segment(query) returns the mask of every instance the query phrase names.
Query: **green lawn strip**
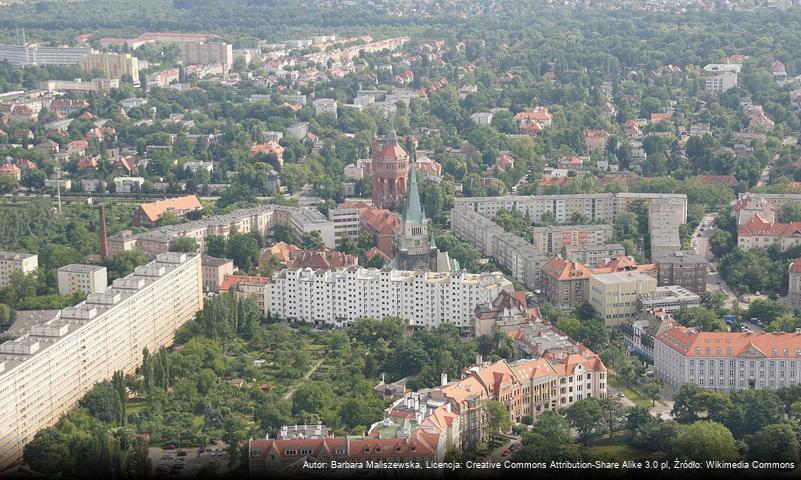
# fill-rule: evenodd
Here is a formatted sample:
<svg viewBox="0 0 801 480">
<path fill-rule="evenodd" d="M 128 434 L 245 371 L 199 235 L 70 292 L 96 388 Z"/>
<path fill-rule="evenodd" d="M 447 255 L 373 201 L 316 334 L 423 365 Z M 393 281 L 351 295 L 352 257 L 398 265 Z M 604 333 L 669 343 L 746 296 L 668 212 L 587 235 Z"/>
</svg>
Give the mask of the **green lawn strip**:
<svg viewBox="0 0 801 480">
<path fill-rule="evenodd" d="M 627 386 L 615 375 L 609 375 L 608 382 L 611 386 L 624 393 L 627 398 L 634 402 L 637 406 L 649 409 L 653 407 L 653 402 L 649 399 L 645 398 L 637 391 Z"/>
</svg>

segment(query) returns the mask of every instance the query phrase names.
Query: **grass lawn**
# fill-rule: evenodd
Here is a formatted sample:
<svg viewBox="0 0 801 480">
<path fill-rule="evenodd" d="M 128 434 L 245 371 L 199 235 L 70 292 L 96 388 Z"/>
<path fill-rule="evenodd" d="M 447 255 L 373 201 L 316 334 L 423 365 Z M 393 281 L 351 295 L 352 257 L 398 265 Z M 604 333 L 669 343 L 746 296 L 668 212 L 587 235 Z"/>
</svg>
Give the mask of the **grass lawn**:
<svg viewBox="0 0 801 480">
<path fill-rule="evenodd" d="M 614 459 L 620 461 L 646 459 L 651 453 L 644 451 L 625 443 L 617 443 L 619 444 L 614 444 L 591 447 L 588 449 L 595 455 L 603 453 L 608 455 Z"/>
<path fill-rule="evenodd" d="M 608 381 L 609 385 L 624 393 L 626 397 L 636 404 L 635 405 L 648 409 L 652 408 L 653 404 L 651 400 L 645 398 L 637 391 L 629 387 L 626 387 L 624 383 L 615 375 L 608 375 Z"/>
</svg>

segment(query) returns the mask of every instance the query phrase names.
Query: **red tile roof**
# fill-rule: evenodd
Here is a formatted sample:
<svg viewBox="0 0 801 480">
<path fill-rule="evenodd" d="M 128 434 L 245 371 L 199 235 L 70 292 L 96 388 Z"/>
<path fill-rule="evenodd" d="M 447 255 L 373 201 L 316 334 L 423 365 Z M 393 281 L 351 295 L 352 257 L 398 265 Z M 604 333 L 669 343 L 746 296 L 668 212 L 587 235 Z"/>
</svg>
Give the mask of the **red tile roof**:
<svg viewBox="0 0 801 480">
<path fill-rule="evenodd" d="M 157 222 L 165 212 L 173 211 L 180 215 L 184 215 L 190 212 L 199 210 L 203 208 L 201 203 L 196 195 L 190 195 L 179 197 L 166 199 L 150 203 L 140 204 L 139 209 L 146 219 L 151 222 Z"/>
<path fill-rule="evenodd" d="M 682 326 L 678 326 L 656 336 L 657 340 L 669 347 L 686 356 L 697 357 L 732 357 L 749 356 L 764 357 L 797 358 L 801 357 L 801 333 L 783 333 L 721 332 L 697 332 Z"/>
</svg>

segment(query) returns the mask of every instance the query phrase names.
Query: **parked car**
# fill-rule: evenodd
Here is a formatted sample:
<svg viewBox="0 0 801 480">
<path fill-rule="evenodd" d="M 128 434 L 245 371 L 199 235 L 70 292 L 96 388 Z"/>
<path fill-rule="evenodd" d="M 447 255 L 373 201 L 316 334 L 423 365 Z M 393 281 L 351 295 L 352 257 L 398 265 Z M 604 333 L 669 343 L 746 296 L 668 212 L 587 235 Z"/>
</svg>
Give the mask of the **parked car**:
<svg viewBox="0 0 801 480">
<path fill-rule="evenodd" d="M 188 452 L 184 450 L 180 450 L 177 454 L 177 456 L 181 457 L 189 455 L 188 454 Z"/>
<path fill-rule="evenodd" d="M 167 444 L 165 444 L 162 448 L 165 450 L 172 450 L 176 448 L 177 448 L 175 444 L 171 443 Z"/>
</svg>

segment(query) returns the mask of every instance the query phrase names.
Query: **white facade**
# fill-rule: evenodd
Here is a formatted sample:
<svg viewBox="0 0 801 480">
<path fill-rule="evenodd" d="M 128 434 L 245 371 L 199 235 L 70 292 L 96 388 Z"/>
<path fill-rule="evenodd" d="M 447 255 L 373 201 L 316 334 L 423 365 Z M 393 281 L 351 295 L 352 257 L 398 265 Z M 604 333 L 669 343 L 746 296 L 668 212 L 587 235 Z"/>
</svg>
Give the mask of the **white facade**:
<svg viewBox="0 0 801 480">
<path fill-rule="evenodd" d="M 436 327 L 443 323 L 452 323 L 463 328 L 471 328 L 471 316 L 476 305 L 492 302 L 502 290 L 512 290 L 512 284 L 499 272 L 479 274 L 469 274 L 464 271 L 441 273 L 352 267 L 338 270 L 287 269 L 274 274 L 269 285 L 270 312 L 283 319 L 338 326 L 351 324 L 361 317 L 381 318 L 392 315 L 401 318 L 412 328 Z"/>
<path fill-rule="evenodd" d="M 98 382 L 109 379 L 116 370 L 131 373 L 140 365 L 144 347 L 153 352 L 174 342 L 174 332 L 203 308 L 202 299 L 200 255 L 168 253 L 149 264 L 139 267 L 129 276 L 116 280 L 107 292 L 89 295 L 86 301 L 62 311 L 60 317 L 33 326 L 28 333 L 0 345 L 0 469 L 21 459 L 23 448 L 39 430 L 53 425 L 66 413 Z"/>
<path fill-rule="evenodd" d="M 117 193 L 127 193 L 136 192 L 140 190 L 144 181 L 144 177 L 114 177 L 115 191 Z"/>
<path fill-rule="evenodd" d="M 801 337 L 796 333 L 769 333 L 695 332 L 682 327 L 677 327 L 657 336 L 654 345 L 654 362 L 656 373 L 663 381 L 676 388 L 688 383 L 693 383 L 704 388 L 726 391 L 748 389 L 774 389 L 798 385 L 801 378 Z"/>
<path fill-rule="evenodd" d="M 29 274 L 38 268 L 38 256 L 34 254 L 7 252 L 0 252 L 0 287 L 6 286 L 9 283 L 12 273 L 19 271 L 25 274 Z"/>
<path fill-rule="evenodd" d="M 0 61 L 7 60 L 12 66 L 47 65 L 77 65 L 83 56 L 91 53 L 91 48 L 87 47 L 42 47 L 7 45 L 0 45 Z"/>
<path fill-rule="evenodd" d="M 337 112 L 337 101 L 329 98 L 323 98 L 312 101 L 315 111 L 315 115 L 318 116 L 325 113 L 332 113 L 336 118 Z"/>
<path fill-rule="evenodd" d="M 108 287 L 106 267 L 94 265 L 71 264 L 62 267 L 57 270 L 57 282 L 59 295 L 66 296 L 70 296 L 79 292 L 86 294 L 101 293 L 105 291 Z"/>
<path fill-rule="evenodd" d="M 181 45 L 182 54 L 184 65 L 201 64 L 222 64 L 225 72 L 233 65 L 233 54 L 232 45 L 220 42 L 211 42 L 207 43 L 199 42 L 188 42 Z"/>
<path fill-rule="evenodd" d="M 329 210 L 328 218 L 333 223 L 335 243 L 339 245 L 343 236 L 347 235 L 354 240 L 359 240 L 361 217 L 357 208 L 338 208 Z"/>
</svg>

